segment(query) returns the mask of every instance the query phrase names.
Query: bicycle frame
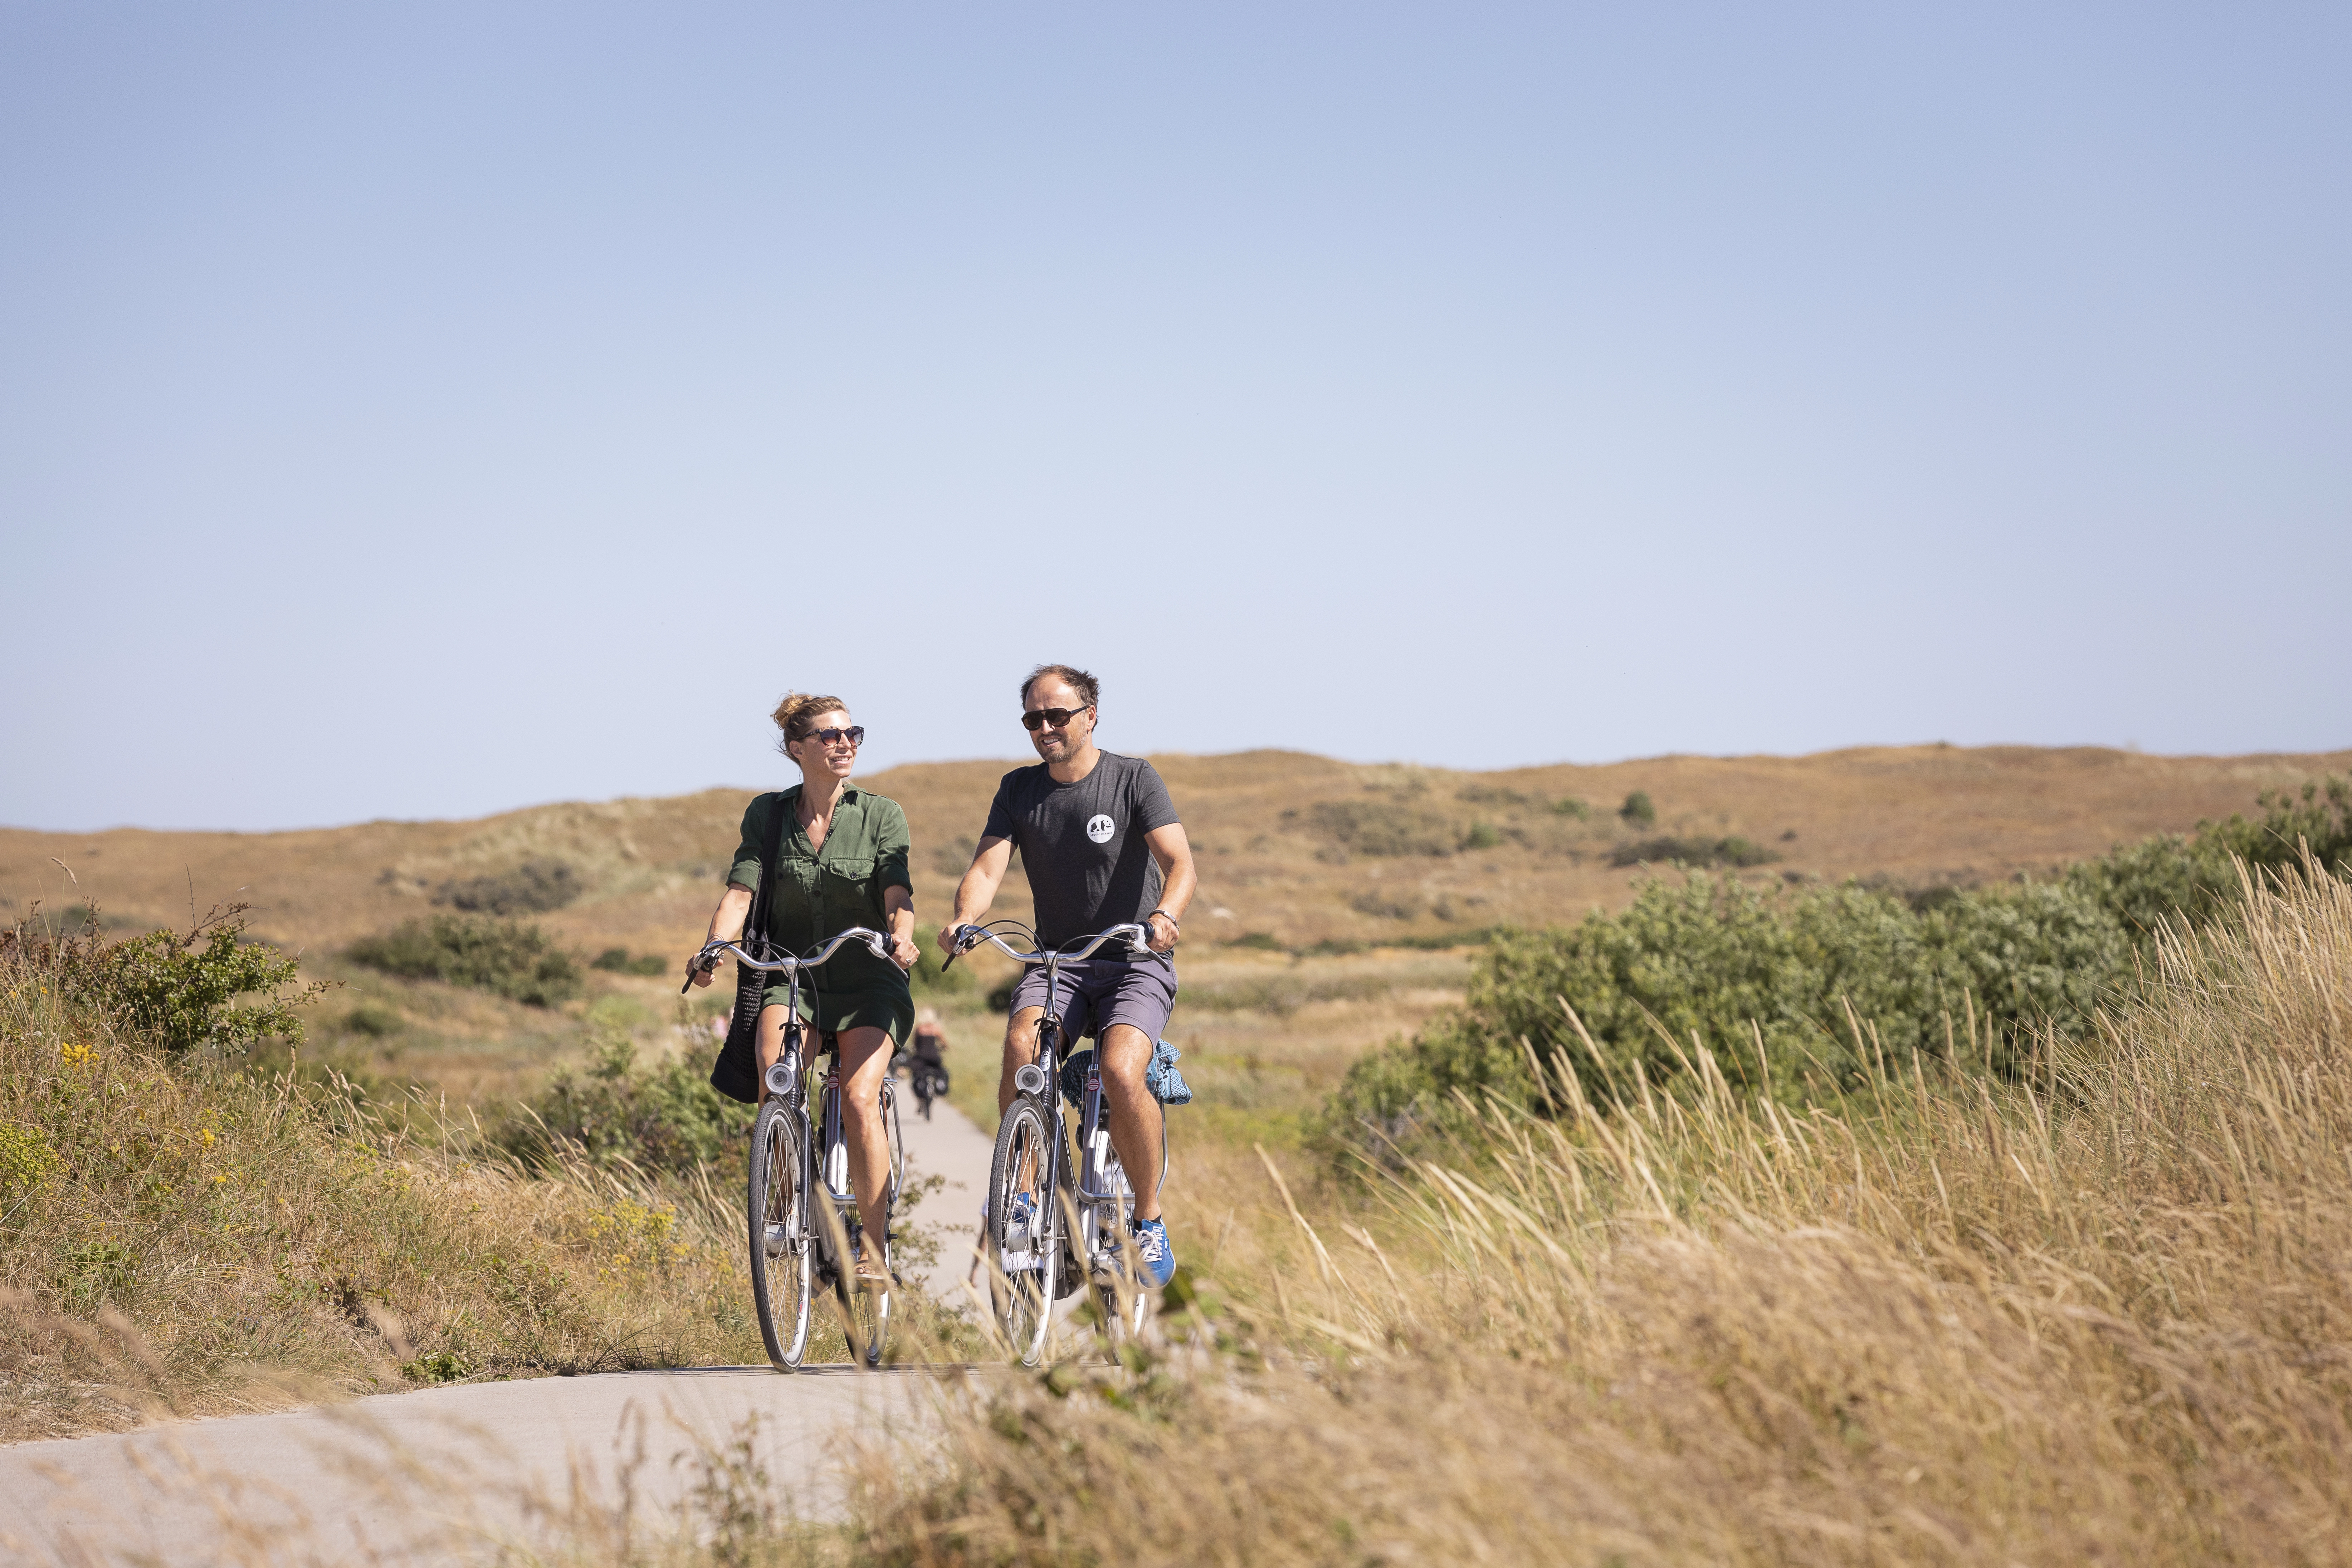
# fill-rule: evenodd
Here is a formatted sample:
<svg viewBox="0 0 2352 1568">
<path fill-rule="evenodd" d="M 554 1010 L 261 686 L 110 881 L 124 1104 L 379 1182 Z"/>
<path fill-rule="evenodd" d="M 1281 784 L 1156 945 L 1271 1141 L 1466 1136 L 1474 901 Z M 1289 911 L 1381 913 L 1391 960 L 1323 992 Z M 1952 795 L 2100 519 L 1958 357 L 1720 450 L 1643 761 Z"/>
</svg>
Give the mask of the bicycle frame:
<svg viewBox="0 0 2352 1568">
<path fill-rule="evenodd" d="M 805 1026 L 798 1011 L 802 973 L 828 961 L 846 941 L 861 940 L 878 956 L 888 957 L 888 937 L 864 928 L 851 928 L 828 940 L 814 955 L 761 961 L 734 942 L 710 942 L 698 954 L 694 968 L 709 968 L 727 954 L 755 972 L 787 975 L 788 996 L 781 1053 L 761 1076 L 767 1099 L 782 1101 L 795 1131 L 797 1190 L 812 1195 L 821 1189 L 833 1212 L 828 1225 L 811 1224 L 804 1207 L 797 1233 L 781 1237 L 786 1256 L 801 1257 L 813 1247 L 823 1280 L 844 1291 L 862 1233 L 862 1217 L 849 1176 L 837 1040 L 821 1053 L 824 1065 L 815 1125 L 823 1130 L 822 1144 L 811 1140 L 812 1119 L 807 1100 L 807 1062 L 803 1050 Z M 889 1174 L 881 1205 L 886 1215 L 893 1211 L 904 1180 L 904 1156 L 892 1077 L 886 1063 L 879 1104 L 889 1151 Z M 878 1362 L 881 1344 L 879 1328 L 871 1347 L 860 1347 L 852 1334 L 853 1348 L 872 1365 Z M 887 1328 L 887 1291 L 879 1297 L 878 1323 Z M 887 1269 L 890 1238 L 886 1229 L 881 1244 Z"/>
<path fill-rule="evenodd" d="M 1148 952 L 1148 928 L 1130 922 L 1093 937 L 1076 952 L 1045 951 L 1022 953 L 992 931 L 971 926 L 959 953 L 984 939 L 1025 966 L 1045 968 L 1046 997 L 1039 1025 L 1037 1058 L 1015 1070 L 1014 1088 L 1038 1103 L 1047 1131 L 1040 1191 L 1067 1194 L 1077 1228 L 1070 1256 L 1084 1279 L 1097 1284 L 1115 1279 L 1126 1241 L 1124 1220 L 1134 1193 L 1110 1140 L 1103 1105 L 1099 1058 L 1088 1067 L 1079 1100 L 1078 1163 L 1075 1177 L 1066 1163 L 1068 1132 L 1059 1082 L 1064 1044 L 1059 987 L 1062 964 L 1087 958 L 1108 942 L 1125 941 L 1131 949 Z M 1001 1265 L 1009 1269 L 1040 1267 L 1039 1257 L 1064 1244 L 1064 1215 L 1049 1203 L 1025 1253 L 1007 1253 Z"/>
</svg>

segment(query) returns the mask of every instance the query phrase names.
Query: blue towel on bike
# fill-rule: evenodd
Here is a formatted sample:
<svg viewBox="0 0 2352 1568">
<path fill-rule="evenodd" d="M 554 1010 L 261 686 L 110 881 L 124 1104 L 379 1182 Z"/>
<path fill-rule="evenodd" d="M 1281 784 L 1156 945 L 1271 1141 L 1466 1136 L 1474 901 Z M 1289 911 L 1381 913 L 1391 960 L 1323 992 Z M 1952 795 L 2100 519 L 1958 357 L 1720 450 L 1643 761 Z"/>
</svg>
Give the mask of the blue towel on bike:
<svg viewBox="0 0 2352 1568">
<path fill-rule="evenodd" d="M 1166 1040 L 1159 1040 L 1146 1072 L 1147 1085 L 1156 1099 L 1164 1105 L 1182 1105 L 1190 1102 L 1194 1096 L 1176 1066 L 1181 1053 Z"/>
<path fill-rule="evenodd" d="M 1175 1065 L 1181 1053 L 1165 1040 L 1155 1042 L 1155 1050 L 1146 1070 L 1147 1086 L 1157 1100 L 1167 1105 L 1188 1104 L 1194 1096 Z M 1074 1106 L 1082 1103 L 1086 1072 L 1096 1063 L 1092 1047 L 1064 1059 L 1061 1068 L 1061 1088 L 1064 1097 Z"/>
</svg>

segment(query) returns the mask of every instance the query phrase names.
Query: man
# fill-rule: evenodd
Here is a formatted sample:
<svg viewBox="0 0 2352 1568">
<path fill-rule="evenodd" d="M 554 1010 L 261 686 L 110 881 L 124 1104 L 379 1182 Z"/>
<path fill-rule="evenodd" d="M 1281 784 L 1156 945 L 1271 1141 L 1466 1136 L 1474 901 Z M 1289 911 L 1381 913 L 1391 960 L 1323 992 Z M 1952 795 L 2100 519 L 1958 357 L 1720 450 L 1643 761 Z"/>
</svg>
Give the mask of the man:
<svg viewBox="0 0 2352 1568">
<path fill-rule="evenodd" d="M 1135 1190 L 1134 1240 L 1147 1279 L 1154 1288 L 1167 1284 L 1174 1267 L 1160 1210 L 1162 1111 L 1147 1083 L 1147 1068 L 1171 1011 L 1177 986 L 1172 953 L 1196 879 L 1187 838 L 1161 780 L 1148 762 L 1097 749 L 1098 683 L 1091 674 L 1063 664 L 1038 668 L 1022 686 L 1022 720 L 1043 763 L 1005 774 L 940 943 L 952 952 L 958 930 L 984 919 L 1016 847 L 1022 855 L 1034 901 L 1036 936 L 1048 949 L 1122 923 L 1144 923 L 1150 931 L 1148 954 L 1112 943 L 1062 969 L 1064 1038 L 1097 1037 L 1112 1144 Z M 1016 1069 L 1035 1059 L 1045 984 L 1042 968 L 1030 967 L 1015 987 L 1005 1038 L 999 1096 L 1000 1114 L 1013 1103 Z"/>
</svg>

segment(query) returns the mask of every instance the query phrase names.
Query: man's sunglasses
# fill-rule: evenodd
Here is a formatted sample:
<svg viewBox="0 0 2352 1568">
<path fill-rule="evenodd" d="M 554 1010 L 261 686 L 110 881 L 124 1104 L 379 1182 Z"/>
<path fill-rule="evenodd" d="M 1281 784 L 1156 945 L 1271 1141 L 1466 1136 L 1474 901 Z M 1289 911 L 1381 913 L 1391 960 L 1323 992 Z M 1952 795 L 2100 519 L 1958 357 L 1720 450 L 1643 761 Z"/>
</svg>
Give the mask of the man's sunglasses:
<svg viewBox="0 0 2352 1568">
<path fill-rule="evenodd" d="M 1022 724 L 1033 733 L 1049 726 L 1057 730 L 1063 728 L 1078 714 L 1089 710 L 1090 705 L 1076 710 L 1059 708 L 1025 711 L 1022 716 Z"/>
<path fill-rule="evenodd" d="M 853 749 L 861 746 L 866 731 L 863 726 L 854 726 L 849 728 L 829 728 L 811 731 L 808 738 L 814 738 L 829 746 L 845 739 Z"/>
</svg>

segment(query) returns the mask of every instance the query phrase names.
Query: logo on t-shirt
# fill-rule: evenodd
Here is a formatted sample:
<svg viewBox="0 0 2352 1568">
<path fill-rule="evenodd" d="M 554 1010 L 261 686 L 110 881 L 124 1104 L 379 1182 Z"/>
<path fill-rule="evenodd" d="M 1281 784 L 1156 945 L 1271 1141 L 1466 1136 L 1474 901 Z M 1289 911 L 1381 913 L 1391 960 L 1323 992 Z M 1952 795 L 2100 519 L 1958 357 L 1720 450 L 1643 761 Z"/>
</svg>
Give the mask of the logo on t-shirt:
<svg viewBox="0 0 2352 1568">
<path fill-rule="evenodd" d="M 1117 831 L 1112 817 L 1103 814 L 1097 814 L 1087 822 L 1086 831 L 1090 840 L 1097 844 L 1108 843 Z"/>
</svg>

